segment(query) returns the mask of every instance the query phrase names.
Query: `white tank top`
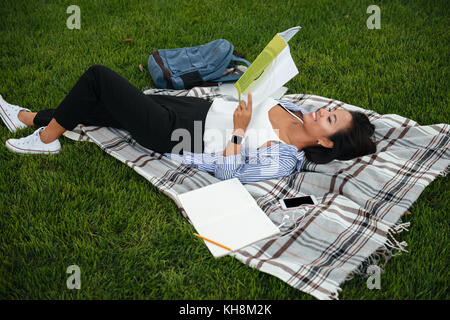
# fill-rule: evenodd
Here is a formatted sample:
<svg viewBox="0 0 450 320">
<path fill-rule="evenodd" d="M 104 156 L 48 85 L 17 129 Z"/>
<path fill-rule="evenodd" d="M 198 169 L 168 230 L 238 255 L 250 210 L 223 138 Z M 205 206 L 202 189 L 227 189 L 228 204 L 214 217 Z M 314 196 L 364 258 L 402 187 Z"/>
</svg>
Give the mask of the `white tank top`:
<svg viewBox="0 0 450 320">
<path fill-rule="evenodd" d="M 226 101 L 217 97 L 213 102 L 207 114 L 205 122 L 205 131 L 203 136 L 204 146 L 204 153 L 210 153 L 223 152 L 231 138 L 234 126 L 233 119 L 234 112 L 238 104 L 235 102 Z M 272 98 L 268 98 L 256 107 L 253 107 L 251 119 L 246 131 L 243 146 L 246 149 L 255 150 L 263 145 L 268 141 L 274 141 L 287 143 L 280 139 L 278 133 L 273 128 L 269 118 L 269 110 L 273 107 L 280 103 Z M 302 122 L 303 121 L 292 113 L 292 112 L 285 108 L 290 113 Z"/>
</svg>

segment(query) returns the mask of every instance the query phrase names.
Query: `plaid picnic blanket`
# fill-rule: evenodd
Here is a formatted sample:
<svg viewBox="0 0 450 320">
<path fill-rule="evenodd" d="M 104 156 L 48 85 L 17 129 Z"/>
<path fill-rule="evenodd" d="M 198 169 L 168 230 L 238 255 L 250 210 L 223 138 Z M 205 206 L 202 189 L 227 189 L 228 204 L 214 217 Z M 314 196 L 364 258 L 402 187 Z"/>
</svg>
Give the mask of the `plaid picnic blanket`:
<svg viewBox="0 0 450 320">
<path fill-rule="evenodd" d="M 302 171 L 280 179 L 272 179 L 244 185 L 270 219 L 277 225 L 285 223 L 283 232 L 278 236 L 258 242 L 234 253 L 236 259 L 263 272 L 276 276 L 291 286 L 320 299 L 337 299 L 341 284 L 356 274 L 364 275 L 369 264 L 380 264 L 380 253 L 385 258 L 406 251 L 407 243 L 396 240 L 396 234 L 407 229 L 409 223 L 402 223 L 401 218 L 419 197 L 424 188 L 440 175 L 446 176 L 450 162 L 450 128 L 448 124 L 438 124 L 422 126 L 410 119 L 394 114 L 381 114 L 336 100 L 314 95 L 302 94 L 292 94 L 281 97 L 311 111 L 324 107 L 330 110 L 338 108 L 360 111 L 367 115 L 376 128 L 375 135 L 377 150 L 375 154 L 344 161 L 335 160 L 325 165 L 316 164 L 304 159 Z M 104 151 L 132 168 L 165 194 L 175 201 L 184 217 L 188 219 L 177 198 L 179 194 L 220 181 L 210 174 L 179 163 L 143 147 L 134 140 L 127 131 L 120 129 L 78 125 L 74 130 L 65 134 L 69 138 L 94 142 Z M 146 89 L 145 94 L 183 95 L 200 97 L 210 100 L 221 96 L 217 87 L 198 88 L 187 90 Z M 288 216 L 277 204 L 280 198 L 314 194 L 318 201 L 318 205 L 305 205 L 290 211 Z"/>
</svg>

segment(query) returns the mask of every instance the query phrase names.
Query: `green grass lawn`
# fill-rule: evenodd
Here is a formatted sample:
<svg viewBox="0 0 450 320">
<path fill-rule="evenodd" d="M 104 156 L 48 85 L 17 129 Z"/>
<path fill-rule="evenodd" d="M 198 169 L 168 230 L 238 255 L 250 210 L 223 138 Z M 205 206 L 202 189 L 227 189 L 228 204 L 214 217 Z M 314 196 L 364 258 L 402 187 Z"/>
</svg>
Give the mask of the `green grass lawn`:
<svg viewBox="0 0 450 320">
<path fill-rule="evenodd" d="M 174 48 L 199 45 L 221 38 L 229 40 L 252 61 L 276 33 L 297 25 L 303 27 L 290 43 L 292 55 L 300 71 L 299 75 L 288 83 L 289 93 L 307 93 L 333 98 L 383 114 L 396 113 L 425 125 L 450 122 L 449 93 L 449 29 L 450 7 L 447 1 L 368 1 L 278 1 L 121 1 L 109 0 L 45 1 L 1 0 L 0 5 L 0 92 L 7 101 L 34 110 L 57 107 L 81 74 L 92 64 L 103 64 L 118 72 L 139 88 L 154 85 L 146 68 L 149 53 L 159 48 Z M 31 127 L 12 135 L 4 125 L 0 125 L 0 299 L 314 299 L 274 277 L 255 270 L 230 257 L 214 259 L 204 244 L 192 235 L 194 229 L 179 213 L 175 203 L 133 170 L 105 153 L 93 143 L 83 143 L 61 138 L 63 152 L 53 156 L 22 156 L 9 152 L 3 144 L 9 138 L 26 136 L 36 129 Z M 401 234 L 401 239 L 409 243 L 409 252 L 393 258 L 387 265 L 381 279 L 381 290 L 368 290 L 365 279 L 357 277 L 342 285 L 341 299 L 448 299 L 449 279 L 449 211 L 450 185 L 448 177 L 439 177 L 426 188 L 403 221 L 411 221 L 410 231 Z M 66 8 L 73 3 L 81 8 L 81 30 L 68 30 Z M 381 30 L 368 30 L 366 8 L 374 3 L 381 8 Z M 66 268 L 74 263 L 81 268 L 81 290 L 68 290 Z M 131 43 L 124 42 L 124 38 L 133 38 Z M 144 73 L 138 69 L 142 62 Z"/>
</svg>

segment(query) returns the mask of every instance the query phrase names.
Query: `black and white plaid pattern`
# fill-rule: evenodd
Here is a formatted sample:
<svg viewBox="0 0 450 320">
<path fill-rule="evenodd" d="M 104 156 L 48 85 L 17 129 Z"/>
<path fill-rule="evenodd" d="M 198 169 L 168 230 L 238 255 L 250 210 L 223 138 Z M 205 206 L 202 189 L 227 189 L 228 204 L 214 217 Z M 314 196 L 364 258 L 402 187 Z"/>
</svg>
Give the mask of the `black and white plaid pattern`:
<svg viewBox="0 0 450 320">
<path fill-rule="evenodd" d="M 279 226 L 285 213 L 277 204 L 280 198 L 311 194 L 316 196 L 318 205 L 305 205 L 289 211 L 290 218 L 282 234 L 270 239 L 264 240 L 238 251 L 234 256 L 243 263 L 280 278 L 290 285 L 319 299 L 338 299 L 339 285 L 361 271 L 361 267 L 368 264 L 377 252 L 388 253 L 406 251 L 407 243 L 396 241 L 395 234 L 405 229 L 408 224 L 401 224 L 401 218 L 418 198 L 425 187 L 440 175 L 446 176 L 450 162 L 450 128 L 448 124 L 421 126 L 414 121 L 395 114 L 383 115 L 335 100 L 314 95 L 292 94 L 281 97 L 311 111 L 324 107 L 329 110 L 340 108 L 364 112 L 376 128 L 374 139 L 378 148 L 375 154 L 344 161 L 335 160 L 325 165 L 314 164 L 306 159 L 302 165 L 302 171 L 283 178 L 261 181 L 244 185 L 270 219 Z M 125 130 L 110 128 L 78 125 L 73 131 L 66 133 L 71 139 L 93 141 L 106 152 L 137 171 L 161 191 L 175 201 L 183 215 L 187 218 L 176 195 L 220 181 L 210 174 L 176 162 L 141 146 Z M 210 100 L 220 95 L 217 87 L 198 87 L 190 90 L 147 89 L 143 93 L 201 97 Z"/>
</svg>

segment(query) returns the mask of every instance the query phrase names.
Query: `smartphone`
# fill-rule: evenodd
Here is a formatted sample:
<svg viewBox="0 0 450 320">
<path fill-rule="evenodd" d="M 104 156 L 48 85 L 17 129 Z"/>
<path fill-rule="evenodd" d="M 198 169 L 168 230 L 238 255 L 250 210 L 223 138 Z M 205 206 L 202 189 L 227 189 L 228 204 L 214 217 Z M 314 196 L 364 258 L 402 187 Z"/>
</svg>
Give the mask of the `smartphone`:
<svg viewBox="0 0 450 320">
<path fill-rule="evenodd" d="M 306 204 L 317 204 L 317 200 L 314 195 L 310 195 L 308 196 L 294 197 L 290 198 L 286 198 L 279 200 L 280 204 L 283 209 L 288 209 L 297 207 Z"/>
</svg>

